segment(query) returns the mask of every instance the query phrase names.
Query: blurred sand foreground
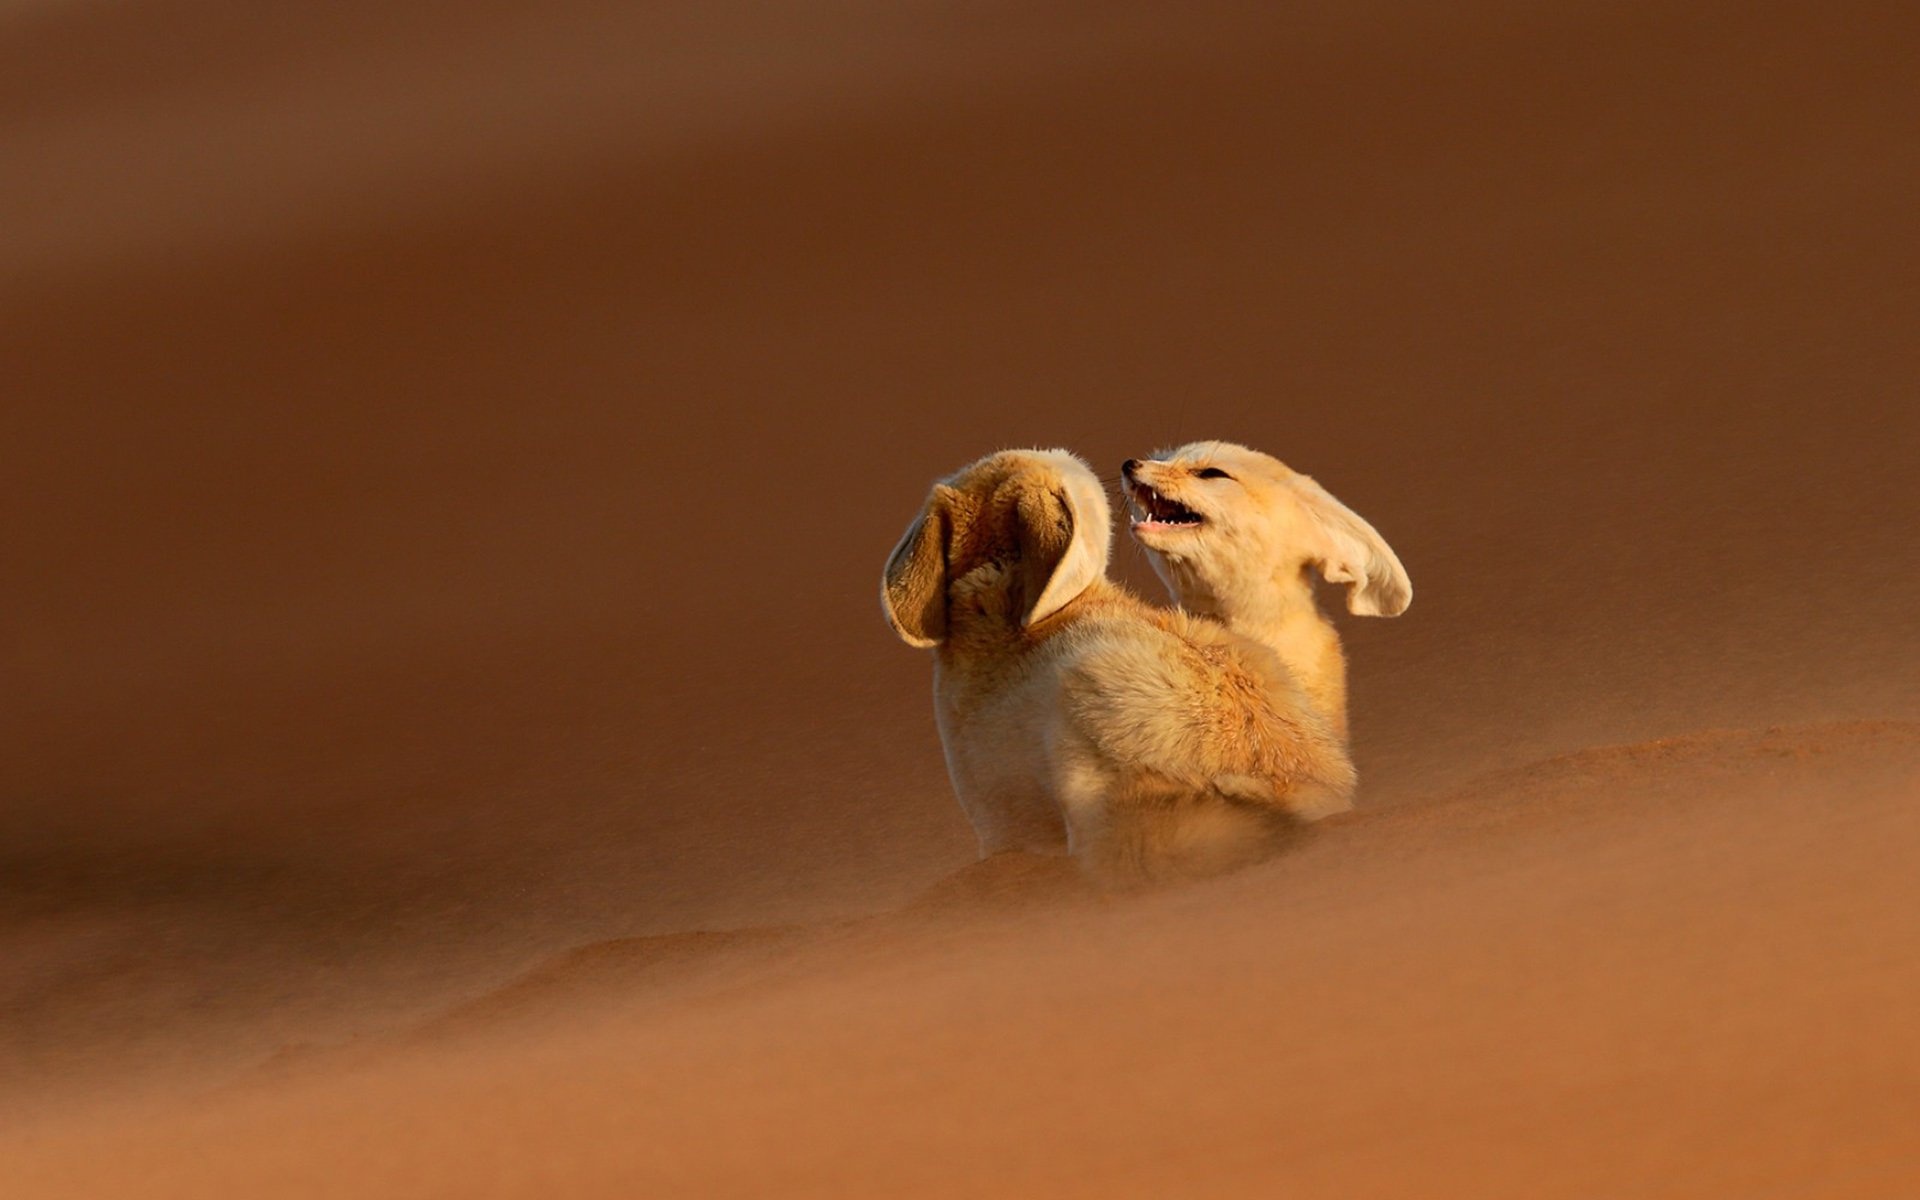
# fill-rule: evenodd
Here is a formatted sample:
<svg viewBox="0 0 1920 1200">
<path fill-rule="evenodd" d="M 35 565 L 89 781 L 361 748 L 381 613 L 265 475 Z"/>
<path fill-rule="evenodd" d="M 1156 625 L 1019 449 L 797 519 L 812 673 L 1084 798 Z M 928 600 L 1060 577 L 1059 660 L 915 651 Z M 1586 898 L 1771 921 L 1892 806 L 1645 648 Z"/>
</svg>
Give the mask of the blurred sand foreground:
<svg viewBox="0 0 1920 1200">
<path fill-rule="evenodd" d="M 1920 379 L 1920 18 L 1898 5 L 927 5 L 227 4 L 138 0 L 0 6 L 0 512 L 0 1196 L 1914 1196 L 1920 1185 Z M 1246 440 L 1311 471 L 1391 539 L 1417 584 L 1406 618 L 1348 625 L 1362 808 L 1257 871 L 1153 897 L 1099 899 L 1048 860 L 971 860 L 929 717 L 927 659 L 892 641 L 873 599 L 880 563 L 934 477 L 998 445 L 1068 444 L 1109 472 L 1126 455 L 1204 435 Z"/>
</svg>

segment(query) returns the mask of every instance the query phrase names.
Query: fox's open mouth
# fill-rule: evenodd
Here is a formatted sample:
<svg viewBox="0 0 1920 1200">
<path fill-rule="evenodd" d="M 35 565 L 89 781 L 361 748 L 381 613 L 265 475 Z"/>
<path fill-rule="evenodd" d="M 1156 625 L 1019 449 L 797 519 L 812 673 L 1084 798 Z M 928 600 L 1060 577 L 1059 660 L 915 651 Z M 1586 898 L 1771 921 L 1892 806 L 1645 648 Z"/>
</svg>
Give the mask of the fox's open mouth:
<svg viewBox="0 0 1920 1200">
<path fill-rule="evenodd" d="M 1134 511 L 1133 527 L 1137 529 L 1182 528 L 1194 528 L 1204 523 L 1204 517 L 1182 504 L 1163 495 L 1143 483 L 1129 481 L 1129 495 Z"/>
</svg>

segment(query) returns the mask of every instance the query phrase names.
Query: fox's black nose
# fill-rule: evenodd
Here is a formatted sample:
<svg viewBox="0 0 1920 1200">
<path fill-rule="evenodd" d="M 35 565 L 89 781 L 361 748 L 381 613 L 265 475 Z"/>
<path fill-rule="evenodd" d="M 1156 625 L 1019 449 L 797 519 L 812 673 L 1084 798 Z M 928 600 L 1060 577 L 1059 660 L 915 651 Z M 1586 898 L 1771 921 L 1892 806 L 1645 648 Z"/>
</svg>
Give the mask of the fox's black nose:
<svg viewBox="0 0 1920 1200">
<path fill-rule="evenodd" d="M 1123 475 L 1130 477 L 1134 474 L 1139 465 L 1139 460 L 1130 458 L 1123 462 L 1122 467 L 1122 471 Z"/>
</svg>

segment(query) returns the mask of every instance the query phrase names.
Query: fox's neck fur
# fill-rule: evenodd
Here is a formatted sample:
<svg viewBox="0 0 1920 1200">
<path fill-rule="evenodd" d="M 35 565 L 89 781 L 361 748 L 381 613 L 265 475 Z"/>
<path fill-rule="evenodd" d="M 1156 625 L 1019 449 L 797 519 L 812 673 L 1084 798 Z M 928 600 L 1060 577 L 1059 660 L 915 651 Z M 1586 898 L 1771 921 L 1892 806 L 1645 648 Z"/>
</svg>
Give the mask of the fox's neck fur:
<svg viewBox="0 0 1920 1200">
<path fill-rule="evenodd" d="M 1347 738 L 1347 667 L 1337 630 L 1317 604 L 1308 567 L 1284 567 L 1267 576 L 1259 573 L 1231 574 L 1222 580 L 1203 577 L 1190 561 L 1164 557 L 1170 585 L 1180 605 L 1188 611 L 1220 621 L 1236 633 L 1269 647 L 1279 656 L 1338 738 Z"/>
</svg>

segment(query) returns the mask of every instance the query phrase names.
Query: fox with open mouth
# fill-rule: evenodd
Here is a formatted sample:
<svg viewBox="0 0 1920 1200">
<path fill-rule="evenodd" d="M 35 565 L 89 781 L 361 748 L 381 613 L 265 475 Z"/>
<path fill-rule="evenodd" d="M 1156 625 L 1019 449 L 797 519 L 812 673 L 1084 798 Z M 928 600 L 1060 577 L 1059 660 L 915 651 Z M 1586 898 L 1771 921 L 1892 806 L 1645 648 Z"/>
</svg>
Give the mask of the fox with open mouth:
<svg viewBox="0 0 1920 1200">
<path fill-rule="evenodd" d="M 1392 548 L 1370 524 L 1312 480 L 1269 455 L 1229 442 L 1201 441 L 1158 452 L 1151 459 L 1128 459 L 1121 470 L 1132 515 L 1131 532 L 1182 609 L 1217 619 L 1233 631 L 1273 648 L 1340 738 L 1347 735 L 1347 667 L 1338 632 L 1316 603 L 1311 572 L 1347 588 L 1348 611 L 1361 616 L 1396 616 L 1408 609 L 1413 593 L 1408 575 Z"/>
<path fill-rule="evenodd" d="M 1108 579 L 1112 512 L 1100 481 L 1083 461 L 1062 450 L 1011 450 L 989 455 L 937 482 L 884 566 L 880 599 L 887 625 L 908 645 L 933 651 L 935 714 L 954 792 L 976 832 L 982 857 L 1010 851 L 1069 854 L 1102 886 L 1123 887 L 1220 873 L 1261 860 L 1289 843 L 1305 825 L 1350 808 L 1354 776 L 1344 739 L 1335 736 L 1273 650 L 1201 616 L 1150 604 Z"/>
</svg>

